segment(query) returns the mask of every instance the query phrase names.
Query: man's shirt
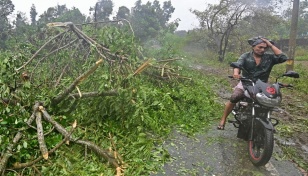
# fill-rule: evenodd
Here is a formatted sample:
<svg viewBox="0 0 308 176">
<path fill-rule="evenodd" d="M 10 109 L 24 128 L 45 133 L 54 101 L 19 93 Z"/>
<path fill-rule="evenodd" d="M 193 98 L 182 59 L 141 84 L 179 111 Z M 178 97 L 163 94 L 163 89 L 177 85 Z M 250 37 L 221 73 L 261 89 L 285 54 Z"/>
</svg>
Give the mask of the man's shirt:
<svg viewBox="0 0 308 176">
<path fill-rule="evenodd" d="M 242 75 L 244 77 L 249 78 L 256 81 L 258 79 L 262 80 L 263 82 L 267 82 L 271 71 L 273 66 L 277 64 L 285 62 L 288 58 L 284 53 L 278 55 L 266 53 L 262 56 L 259 65 L 257 65 L 253 56 L 253 52 L 248 52 L 241 55 L 237 62 L 243 66 Z"/>
</svg>

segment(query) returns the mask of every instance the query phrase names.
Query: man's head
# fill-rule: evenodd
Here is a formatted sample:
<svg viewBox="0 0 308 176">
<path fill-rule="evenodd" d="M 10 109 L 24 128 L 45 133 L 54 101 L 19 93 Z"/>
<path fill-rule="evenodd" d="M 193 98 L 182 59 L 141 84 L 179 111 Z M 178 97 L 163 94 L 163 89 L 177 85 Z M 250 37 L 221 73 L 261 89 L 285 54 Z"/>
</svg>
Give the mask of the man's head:
<svg viewBox="0 0 308 176">
<path fill-rule="evenodd" d="M 248 42 L 252 47 L 254 54 L 258 55 L 260 56 L 264 54 L 268 47 L 268 46 L 264 40 L 261 39 L 265 39 L 269 41 L 273 44 L 274 44 L 271 40 L 264 38 L 266 37 L 258 36 L 260 37 L 255 37 L 248 40 Z"/>
</svg>

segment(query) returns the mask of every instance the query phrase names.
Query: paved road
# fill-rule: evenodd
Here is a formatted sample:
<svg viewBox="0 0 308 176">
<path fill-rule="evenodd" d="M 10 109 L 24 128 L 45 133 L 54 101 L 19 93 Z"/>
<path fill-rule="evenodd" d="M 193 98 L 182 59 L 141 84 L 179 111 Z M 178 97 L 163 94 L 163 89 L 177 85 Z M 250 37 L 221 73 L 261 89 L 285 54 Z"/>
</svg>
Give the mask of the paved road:
<svg viewBox="0 0 308 176">
<path fill-rule="evenodd" d="M 254 167 L 249 160 L 247 152 L 247 143 L 244 141 L 236 138 L 237 130 L 230 124 L 227 125 L 224 131 L 217 131 L 214 125 L 210 130 L 205 130 L 193 137 L 188 137 L 175 130 L 170 136 L 173 137 L 164 143 L 164 146 L 171 155 L 172 161 L 166 164 L 159 173 L 152 174 L 152 176 L 175 176 L 177 175 L 184 176 L 237 176 L 302 176 L 301 172 L 297 169 L 293 163 L 285 160 L 276 161 L 275 156 L 278 156 L 281 151 L 279 150 L 278 146 L 275 146 L 273 157 L 267 165 L 263 167 Z"/>
</svg>

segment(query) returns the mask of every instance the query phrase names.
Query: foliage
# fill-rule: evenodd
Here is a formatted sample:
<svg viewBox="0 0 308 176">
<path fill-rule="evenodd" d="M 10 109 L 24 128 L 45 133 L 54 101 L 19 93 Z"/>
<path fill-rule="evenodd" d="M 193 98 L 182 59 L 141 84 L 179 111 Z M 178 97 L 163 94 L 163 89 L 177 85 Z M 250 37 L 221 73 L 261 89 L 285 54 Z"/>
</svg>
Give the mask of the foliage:
<svg viewBox="0 0 308 176">
<path fill-rule="evenodd" d="M 306 56 L 308 56 L 307 47 L 303 46 L 298 46 L 296 47 L 295 56 L 295 61 L 308 61 L 308 57 Z"/>
<path fill-rule="evenodd" d="M 36 8 L 34 4 L 32 4 L 30 11 L 31 25 L 36 25 L 36 19 L 37 13 Z"/>
<path fill-rule="evenodd" d="M 208 37 L 212 39 L 216 45 L 219 55 L 219 61 L 223 61 L 228 44 L 230 36 L 234 29 L 238 24 L 245 13 L 248 9 L 249 4 L 245 2 L 239 1 L 226 0 L 222 0 L 218 5 L 208 4 L 206 11 L 192 10 L 192 13 L 196 15 L 196 16 L 199 21 L 201 28 L 208 31 Z"/>
<path fill-rule="evenodd" d="M 1 0 L 0 3 L 0 17 L 1 15 L 0 22 L 0 49 L 2 49 L 6 48 L 6 43 L 5 43 L 8 38 L 9 35 L 8 32 L 11 28 L 11 26 L 9 22 L 8 16 L 13 12 L 15 7 L 13 5 L 11 0 Z"/>
<path fill-rule="evenodd" d="M 78 8 L 72 7 L 72 9 L 67 9 L 69 10 L 61 15 L 62 16 L 56 17 L 58 18 L 54 21 L 67 22 L 73 22 L 75 24 L 81 24 L 85 22 L 85 17 L 80 11 Z"/>
<path fill-rule="evenodd" d="M 154 0 L 154 2 L 152 3 L 148 1 L 146 4 L 141 4 L 141 0 L 139 0 L 135 3 L 135 7 L 132 8 L 132 13 L 133 15 L 131 20 L 133 28 L 137 37 L 142 41 L 146 41 L 147 39 L 154 38 L 159 34 L 159 32 L 168 28 L 167 24 L 171 17 L 171 15 L 174 11 L 176 9 L 172 6 L 171 1 L 168 1 L 164 2 L 162 8 L 158 0 Z"/>
<path fill-rule="evenodd" d="M 118 18 L 116 19 L 129 19 L 130 15 L 130 11 L 127 7 L 123 6 L 119 7 L 116 17 Z"/>
<path fill-rule="evenodd" d="M 67 5 L 58 5 L 54 7 L 49 7 L 44 13 L 39 16 L 38 23 L 41 26 L 48 24 L 46 23 L 57 22 L 55 21 L 62 22 L 72 22 L 75 24 L 81 24 L 85 22 L 85 18 L 86 18 L 80 11 L 80 10 L 74 7 L 71 8 L 73 9 L 69 9 L 65 6 Z"/>
<path fill-rule="evenodd" d="M 8 16 L 13 12 L 15 7 L 11 0 L 1 0 L 0 3 L 0 16 L 5 19 L 7 19 Z"/>
<path fill-rule="evenodd" d="M 182 37 L 179 37 L 173 34 L 168 33 L 160 35 L 157 40 L 153 40 L 155 39 L 148 41 L 145 45 L 145 53 L 148 57 L 152 58 L 156 58 L 159 60 L 164 59 L 179 58 L 182 54 L 182 52 L 181 51 L 185 43 L 185 42 Z"/>
<path fill-rule="evenodd" d="M 95 6 L 90 8 L 90 12 L 93 11 L 94 11 L 93 16 L 93 18 L 95 22 L 100 21 L 109 21 L 109 18 L 113 11 L 113 4 L 112 0 L 99 0 L 95 5 Z"/>
</svg>

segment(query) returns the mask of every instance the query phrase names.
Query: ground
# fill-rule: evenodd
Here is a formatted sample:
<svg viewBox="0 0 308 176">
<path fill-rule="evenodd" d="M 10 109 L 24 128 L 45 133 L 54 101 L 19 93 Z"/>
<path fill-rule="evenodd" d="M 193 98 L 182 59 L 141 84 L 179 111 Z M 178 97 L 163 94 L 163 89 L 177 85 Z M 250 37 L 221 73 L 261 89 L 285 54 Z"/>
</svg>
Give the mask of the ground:
<svg viewBox="0 0 308 176">
<path fill-rule="evenodd" d="M 284 158 L 284 154 L 280 146 L 292 146 L 299 152 L 306 156 L 307 160 L 308 152 L 308 134 L 299 132 L 294 134 L 288 138 L 279 136 L 279 132 L 275 134 L 275 144 L 273 156 L 267 165 L 263 167 L 255 167 L 249 160 L 247 150 L 247 143 L 244 141 L 236 138 L 237 129 L 232 126 L 232 124 L 227 124 L 224 131 L 219 131 L 215 129 L 219 121 L 216 122 L 209 129 L 205 129 L 194 136 L 188 136 L 176 130 L 174 130 L 169 139 L 164 143 L 164 147 L 169 153 L 172 159 L 169 163 L 165 164 L 161 171 L 157 173 L 153 173 L 152 176 L 173 175 L 185 175 L 189 176 L 210 175 L 222 176 L 232 175 L 243 176 L 249 175 L 294 176 L 307 176 L 307 169 L 300 168 L 297 164 Z M 227 68 L 223 68 L 219 69 L 215 68 L 210 68 L 201 64 L 198 64 L 190 66 L 203 73 L 218 77 L 230 75 L 231 71 Z M 220 103 L 226 102 L 230 95 L 231 91 L 230 87 L 234 85 L 237 83 L 233 81 L 230 81 L 230 86 L 219 86 L 220 88 L 215 90 L 220 99 Z M 281 109 L 281 111 L 272 115 L 284 118 L 282 120 L 287 123 L 290 121 L 294 120 L 293 112 L 289 112 L 288 109 Z M 286 107 L 288 102 L 292 101 L 292 96 L 283 97 L 289 100 L 282 106 Z M 305 109 L 299 114 L 306 113 Z"/>
</svg>

